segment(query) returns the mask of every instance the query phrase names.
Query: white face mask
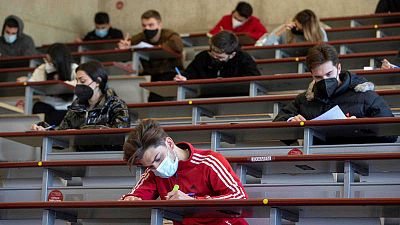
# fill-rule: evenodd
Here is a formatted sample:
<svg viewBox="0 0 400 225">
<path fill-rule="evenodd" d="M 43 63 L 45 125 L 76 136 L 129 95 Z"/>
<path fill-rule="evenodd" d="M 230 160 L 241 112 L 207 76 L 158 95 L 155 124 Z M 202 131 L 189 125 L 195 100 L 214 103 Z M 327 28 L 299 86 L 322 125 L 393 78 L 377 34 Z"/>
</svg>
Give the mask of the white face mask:
<svg viewBox="0 0 400 225">
<path fill-rule="evenodd" d="M 232 18 L 232 25 L 234 29 L 244 24 L 246 22 L 244 21 L 240 21 L 236 19 L 233 17 Z"/>
<path fill-rule="evenodd" d="M 4 38 L 7 43 L 11 44 L 15 42 L 17 38 L 17 34 L 12 34 L 4 33 Z"/>
<path fill-rule="evenodd" d="M 57 71 L 57 70 L 54 65 L 55 64 L 51 63 L 45 62 L 45 70 L 47 74 L 48 72 L 48 74 L 53 72 Z"/>
<path fill-rule="evenodd" d="M 157 168 L 158 169 L 153 170 L 153 171 L 157 177 L 158 176 L 162 178 L 168 178 L 172 176 L 176 173 L 178 166 L 178 159 L 177 155 L 174 150 L 174 155 L 175 155 L 174 159 L 171 159 L 170 154 L 171 154 L 169 150 L 167 150 L 167 153 L 165 159 L 161 162 Z"/>
</svg>

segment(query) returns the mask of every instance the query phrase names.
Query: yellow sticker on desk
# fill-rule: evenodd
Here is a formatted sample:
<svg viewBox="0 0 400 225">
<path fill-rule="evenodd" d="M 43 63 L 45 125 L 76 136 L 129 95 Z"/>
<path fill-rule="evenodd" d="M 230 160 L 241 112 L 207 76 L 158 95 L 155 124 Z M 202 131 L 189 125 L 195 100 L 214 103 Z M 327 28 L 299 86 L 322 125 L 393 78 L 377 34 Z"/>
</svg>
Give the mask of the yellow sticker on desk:
<svg viewBox="0 0 400 225">
<path fill-rule="evenodd" d="M 268 199 L 263 199 L 263 204 L 267 205 L 268 203 Z"/>
<path fill-rule="evenodd" d="M 300 126 L 304 126 L 305 122 L 304 124 L 304 121 L 301 121 L 300 124 Z"/>
<path fill-rule="evenodd" d="M 187 103 L 191 105 L 192 103 L 192 101 L 190 101 Z"/>
<path fill-rule="evenodd" d="M 298 62 L 299 60 L 298 56 L 297 58 L 296 56 L 295 61 Z"/>
<path fill-rule="evenodd" d="M 44 164 L 40 161 L 36 164 L 38 164 L 38 166 L 42 166 Z"/>
<path fill-rule="evenodd" d="M 379 27 L 376 23 L 374 26 L 375 30 L 376 29 Z"/>
<path fill-rule="evenodd" d="M 27 82 L 24 82 L 23 85 L 26 86 L 27 84 Z"/>
</svg>

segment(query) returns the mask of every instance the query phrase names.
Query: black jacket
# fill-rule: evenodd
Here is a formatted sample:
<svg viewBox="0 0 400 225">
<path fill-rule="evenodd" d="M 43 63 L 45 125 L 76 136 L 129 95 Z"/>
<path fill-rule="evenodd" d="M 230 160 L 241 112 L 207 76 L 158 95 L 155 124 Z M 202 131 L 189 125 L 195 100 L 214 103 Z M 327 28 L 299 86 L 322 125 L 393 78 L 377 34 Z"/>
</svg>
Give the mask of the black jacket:
<svg viewBox="0 0 400 225">
<path fill-rule="evenodd" d="M 305 119 L 310 120 L 324 113 L 333 107 L 337 105 L 341 108 L 344 113 L 358 118 L 373 117 L 394 117 L 390 109 L 382 97 L 377 94 L 373 89 L 373 84 L 367 81 L 363 78 L 345 71 L 339 75 L 342 83 L 336 90 L 332 97 L 326 102 L 314 99 L 313 94 L 313 85 L 311 85 L 307 91 L 297 96 L 295 100 L 290 103 L 280 110 L 274 121 L 286 121 L 290 118 L 299 114 L 303 116 Z M 328 140 L 324 143 L 334 144 L 347 143 L 362 143 L 385 142 L 395 142 L 398 137 L 380 137 L 352 138 L 342 137 L 344 138 Z"/>
<path fill-rule="evenodd" d="M 110 27 L 106 36 L 102 38 L 96 35 L 95 30 L 92 31 L 87 33 L 83 40 L 85 41 L 94 40 L 100 40 L 117 39 L 121 39 L 123 38 L 123 34 L 121 30 Z"/>
<path fill-rule="evenodd" d="M 248 53 L 238 50 L 236 54 L 233 58 L 226 62 L 221 63 L 217 63 L 209 54 L 207 50 L 200 52 L 190 64 L 182 75 L 189 79 L 201 79 L 221 77 L 230 77 L 249 76 L 260 75 L 260 73 L 255 62 Z"/>
</svg>

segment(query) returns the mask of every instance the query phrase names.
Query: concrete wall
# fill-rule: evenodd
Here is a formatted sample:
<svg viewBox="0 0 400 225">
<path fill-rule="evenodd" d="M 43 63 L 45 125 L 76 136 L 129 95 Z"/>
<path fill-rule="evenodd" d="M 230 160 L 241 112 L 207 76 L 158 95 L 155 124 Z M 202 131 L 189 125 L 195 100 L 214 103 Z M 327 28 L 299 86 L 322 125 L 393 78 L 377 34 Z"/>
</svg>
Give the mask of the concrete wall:
<svg viewBox="0 0 400 225">
<path fill-rule="evenodd" d="M 141 31 L 140 17 L 143 12 L 149 9 L 155 9 L 161 12 L 163 18 L 164 26 L 182 33 L 191 32 L 207 31 L 216 23 L 221 16 L 230 13 L 239 0 L 113 0 L 0 0 L 0 18 L 3 19 L 11 13 L 19 16 L 25 21 L 25 32 L 33 37 L 37 45 L 59 42 L 68 42 L 73 40 L 78 36 L 82 36 L 88 31 L 93 29 L 93 17 L 98 10 L 109 12 L 113 26 L 131 34 Z M 321 17 L 365 14 L 373 12 L 378 0 L 288 0 L 281 1 L 271 0 L 247 0 L 254 7 L 254 15 L 259 17 L 269 30 L 291 18 L 299 11 L 306 8 L 312 9 Z M 119 10 L 115 7 L 118 1 L 122 1 L 124 5 L 123 9 Z"/>
<path fill-rule="evenodd" d="M 116 3 L 121 0 L 99 0 L 99 9 L 106 11 L 111 15 L 112 21 L 115 26 L 119 26 L 123 31 L 133 33 L 140 31 L 140 17 L 143 12 L 149 9 L 156 9 L 162 14 L 164 26 L 175 30 L 181 33 L 201 31 L 206 31 L 218 22 L 222 15 L 229 14 L 235 7 L 239 0 L 145 0 L 122 0 L 125 7 L 121 10 L 116 9 Z M 307 8 L 311 9 L 320 17 L 326 17 L 350 15 L 365 14 L 373 13 L 377 4 L 378 0 L 285 0 L 281 1 L 271 0 L 245 0 L 253 6 L 255 16 L 259 17 L 263 23 L 269 30 L 291 18 L 299 11 Z"/>
<path fill-rule="evenodd" d="M 55 42 L 70 42 L 75 39 L 78 35 L 85 33 L 89 29 L 93 29 L 93 19 L 94 15 L 98 10 L 98 0 L 0 0 L 0 14 L 1 28 L 5 17 L 11 14 L 16 15 L 23 19 L 25 26 L 24 32 L 30 35 L 34 40 L 36 45 L 38 46 Z"/>
</svg>

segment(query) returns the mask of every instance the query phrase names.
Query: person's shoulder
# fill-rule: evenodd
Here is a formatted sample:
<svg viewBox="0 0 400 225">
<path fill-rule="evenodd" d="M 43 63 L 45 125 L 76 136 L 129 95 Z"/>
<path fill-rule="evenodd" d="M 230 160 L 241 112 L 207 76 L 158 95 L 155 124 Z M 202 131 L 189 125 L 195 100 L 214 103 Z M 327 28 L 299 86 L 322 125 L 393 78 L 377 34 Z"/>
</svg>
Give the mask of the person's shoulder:
<svg viewBox="0 0 400 225">
<path fill-rule="evenodd" d="M 115 32 L 122 33 L 122 30 L 119 29 L 114 27 L 110 27 L 110 31 Z"/>
<path fill-rule="evenodd" d="M 165 37 L 168 37 L 169 38 L 173 36 L 177 36 L 180 37 L 179 33 L 171 29 L 163 28 L 161 31 L 161 35 Z"/>
<path fill-rule="evenodd" d="M 210 58 L 208 51 L 209 50 L 204 50 L 202 51 L 195 56 L 196 61 L 197 60 L 201 60 L 199 59 L 204 60 Z"/>
<path fill-rule="evenodd" d="M 110 104 L 114 105 L 118 105 L 123 107 L 127 107 L 127 105 L 125 101 L 116 94 L 114 90 L 110 89 L 108 89 L 107 92 L 107 100 Z"/>
<path fill-rule="evenodd" d="M 247 52 L 246 52 L 242 50 L 238 50 L 237 53 L 238 59 L 240 60 L 244 60 L 248 61 L 249 60 L 254 61 L 253 57 Z"/>
<path fill-rule="evenodd" d="M 223 155 L 219 153 L 211 150 L 203 150 L 195 149 L 193 156 L 198 158 L 201 159 L 207 158 L 211 158 L 219 160 L 225 160 L 224 156 L 221 156 Z"/>
<path fill-rule="evenodd" d="M 258 17 L 254 16 L 250 16 L 248 20 L 249 22 L 254 23 L 252 22 L 256 22 L 260 23 L 260 19 Z"/>
<path fill-rule="evenodd" d="M 18 38 L 23 42 L 33 42 L 33 38 L 30 36 L 24 33 L 22 33 Z"/>
<path fill-rule="evenodd" d="M 228 15 L 224 15 L 221 19 L 222 20 L 231 20 L 232 16 L 231 14 L 226 14 Z"/>
</svg>

